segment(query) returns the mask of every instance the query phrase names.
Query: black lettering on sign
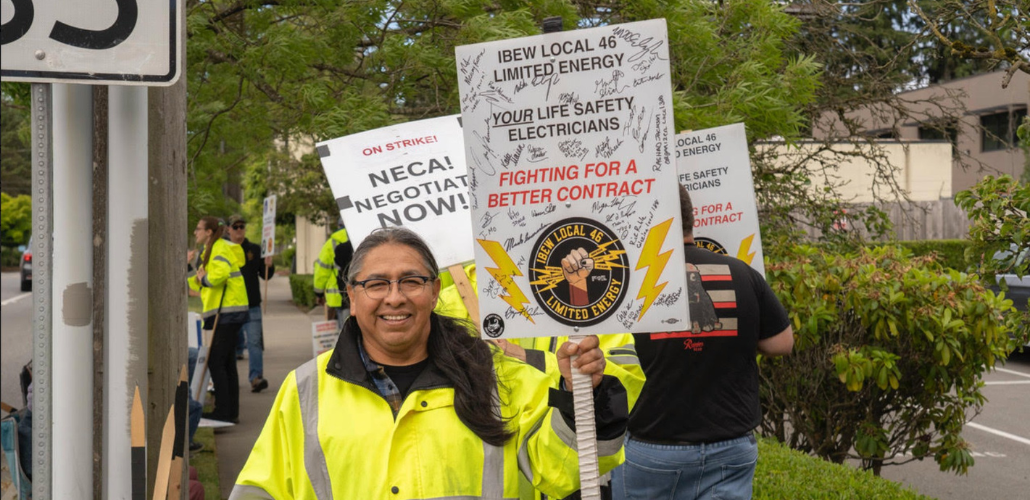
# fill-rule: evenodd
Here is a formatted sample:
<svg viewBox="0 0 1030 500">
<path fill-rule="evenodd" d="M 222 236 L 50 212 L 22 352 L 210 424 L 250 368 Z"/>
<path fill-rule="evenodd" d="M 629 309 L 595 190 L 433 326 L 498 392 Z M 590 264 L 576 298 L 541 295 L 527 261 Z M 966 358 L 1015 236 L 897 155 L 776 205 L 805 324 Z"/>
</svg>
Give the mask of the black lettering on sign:
<svg viewBox="0 0 1030 500">
<path fill-rule="evenodd" d="M 100 50 L 113 48 L 126 40 L 134 30 L 138 19 L 138 9 L 137 0 L 115 0 L 118 10 L 117 17 L 111 26 L 102 30 L 92 30 L 75 27 L 56 20 L 49 37 L 59 42 L 79 48 Z M 14 11 L 12 18 L 0 27 L 0 45 L 5 45 L 16 41 L 22 37 L 30 30 L 34 17 L 34 8 L 32 0 L 12 0 Z"/>
<path fill-rule="evenodd" d="M 101 50 L 115 47 L 127 39 L 134 29 L 138 18 L 138 6 L 135 0 L 115 0 L 118 8 L 118 14 L 113 24 L 104 30 L 91 30 L 74 27 L 60 21 L 56 22 L 50 34 L 50 38 L 69 45 L 81 48 Z"/>
<path fill-rule="evenodd" d="M 34 7 L 31 0 L 12 0 L 14 9 L 14 13 L 11 19 L 0 27 L 0 45 L 5 45 L 19 39 L 28 32 L 34 18 Z"/>
</svg>

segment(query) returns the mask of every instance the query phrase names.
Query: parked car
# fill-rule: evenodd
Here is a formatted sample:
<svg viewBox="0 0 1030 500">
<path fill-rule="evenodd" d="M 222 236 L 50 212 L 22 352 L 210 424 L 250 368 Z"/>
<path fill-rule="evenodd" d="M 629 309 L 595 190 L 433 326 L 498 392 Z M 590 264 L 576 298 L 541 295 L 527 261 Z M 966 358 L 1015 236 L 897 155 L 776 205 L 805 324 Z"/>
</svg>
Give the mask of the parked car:
<svg viewBox="0 0 1030 500">
<path fill-rule="evenodd" d="M 1022 270 L 1023 277 L 1017 276 L 1015 272 L 995 275 L 995 283 L 990 287 L 996 292 L 1002 289 L 1001 284 L 1004 283 L 1007 288 L 1005 292 L 1005 296 L 1013 301 L 1015 308 L 1021 311 L 1027 311 L 1030 298 L 1030 250 L 1024 250 L 1015 260 L 1013 268 Z M 1011 252 L 999 252 L 993 257 L 996 259 L 1007 257 Z M 1030 329 L 1030 324 L 1025 326 Z"/>
<path fill-rule="evenodd" d="M 25 248 L 20 259 L 20 269 L 21 291 L 26 292 L 31 291 L 32 287 L 32 238 Z"/>
</svg>

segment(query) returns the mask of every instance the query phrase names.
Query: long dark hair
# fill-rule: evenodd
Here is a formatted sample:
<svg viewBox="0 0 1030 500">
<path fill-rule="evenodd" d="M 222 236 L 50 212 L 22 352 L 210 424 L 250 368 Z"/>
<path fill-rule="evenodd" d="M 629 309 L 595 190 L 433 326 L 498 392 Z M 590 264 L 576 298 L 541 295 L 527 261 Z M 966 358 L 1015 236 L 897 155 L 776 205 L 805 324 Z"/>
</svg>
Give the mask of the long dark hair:
<svg viewBox="0 0 1030 500">
<path fill-rule="evenodd" d="M 466 322 L 431 313 L 432 328 L 427 343 L 428 354 L 433 363 L 454 386 L 454 407 L 459 420 L 485 442 L 495 446 L 501 446 L 514 435 L 496 409 L 495 400 L 496 377 L 493 368 L 493 356 L 487 344 L 471 334 L 471 325 Z M 391 227 L 374 231 L 364 239 L 354 252 L 347 278 L 348 283 L 353 283 L 363 266 L 365 259 L 374 248 L 386 244 L 404 245 L 416 251 L 433 280 L 437 280 L 437 263 L 427 244 L 415 232 L 399 227 Z"/>
<path fill-rule="evenodd" d="M 213 247 L 215 242 L 222 238 L 224 231 L 224 226 L 219 219 L 212 216 L 207 216 L 200 219 L 204 225 L 204 229 L 214 231 L 206 244 L 201 259 L 201 265 L 206 266 L 210 260 Z"/>
</svg>

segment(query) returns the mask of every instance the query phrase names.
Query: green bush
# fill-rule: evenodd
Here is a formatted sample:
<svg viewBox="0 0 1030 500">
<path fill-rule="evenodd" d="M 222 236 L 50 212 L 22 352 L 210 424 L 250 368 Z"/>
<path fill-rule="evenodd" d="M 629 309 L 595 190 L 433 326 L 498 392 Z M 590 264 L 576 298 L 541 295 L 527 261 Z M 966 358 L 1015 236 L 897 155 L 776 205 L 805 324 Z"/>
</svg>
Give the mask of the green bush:
<svg viewBox="0 0 1030 500">
<path fill-rule="evenodd" d="M 834 254 L 805 245 L 766 266 L 770 284 L 791 315 L 795 337 L 794 353 L 779 359 L 760 359 L 764 416 L 761 430 L 792 447 L 838 463 L 853 457 L 878 474 L 881 466 L 892 464 L 894 458 L 907 453 L 917 458 L 933 456 L 942 469 L 963 473 L 974 461 L 961 435 L 966 415 L 979 411 L 985 401 L 981 386 L 983 374 L 1008 355 L 1014 346 L 1003 318 L 1011 313 L 1013 303 L 984 288 L 978 276 L 944 269 L 930 257 L 914 257 L 900 247 L 862 248 L 858 253 Z"/>
<path fill-rule="evenodd" d="M 306 307 L 314 307 L 313 275 L 309 274 L 290 274 L 289 279 L 293 300 L 296 305 Z"/>
<path fill-rule="evenodd" d="M 0 193 L 0 232 L 2 236 L 0 242 L 6 246 L 14 246 L 26 244 L 31 236 L 31 199 L 28 195 L 10 196 L 6 193 Z"/>
<path fill-rule="evenodd" d="M 18 267 L 20 263 L 21 253 L 16 247 L 1 246 L 0 249 L 0 266 L 7 268 Z"/>
<path fill-rule="evenodd" d="M 918 241 L 903 241 L 896 244 L 911 251 L 914 256 L 920 257 L 936 253 L 937 260 L 944 268 L 962 271 L 971 271 L 970 266 L 976 263 L 968 261 L 965 254 L 967 248 L 971 247 L 971 242 L 967 240 L 920 240 Z"/>
<path fill-rule="evenodd" d="M 285 270 L 290 271 L 292 270 L 292 262 L 297 249 L 292 247 L 284 250 L 280 253 L 275 255 L 273 258 L 273 262 L 276 267 L 277 271 L 281 271 Z"/>
<path fill-rule="evenodd" d="M 759 456 L 753 483 L 755 500 L 796 500 L 838 498 L 859 499 L 882 499 L 903 500 L 928 498 L 889 480 L 878 478 L 868 471 L 857 470 L 847 465 L 831 463 L 791 449 L 771 439 L 764 438 L 759 440 Z"/>
</svg>

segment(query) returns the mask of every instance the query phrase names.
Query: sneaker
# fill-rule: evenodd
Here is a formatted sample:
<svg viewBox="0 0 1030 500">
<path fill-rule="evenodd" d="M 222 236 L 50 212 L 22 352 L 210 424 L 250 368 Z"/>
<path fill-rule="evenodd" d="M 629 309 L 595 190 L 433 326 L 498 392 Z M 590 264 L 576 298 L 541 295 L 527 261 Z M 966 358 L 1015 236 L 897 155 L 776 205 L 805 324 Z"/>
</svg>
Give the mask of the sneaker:
<svg viewBox="0 0 1030 500">
<path fill-rule="evenodd" d="M 252 388 L 252 392 L 256 393 L 260 392 L 265 389 L 268 388 L 269 384 L 267 380 L 262 377 L 255 377 L 251 382 Z"/>
<path fill-rule="evenodd" d="M 192 453 L 202 450 L 204 447 L 203 443 L 197 442 L 191 442 L 189 446 L 189 451 Z"/>
<path fill-rule="evenodd" d="M 202 412 L 202 419 L 212 420 L 221 422 L 225 422 L 235 424 L 239 424 L 239 418 L 230 419 L 216 415 L 217 414 L 206 412 Z"/>
</svg>

